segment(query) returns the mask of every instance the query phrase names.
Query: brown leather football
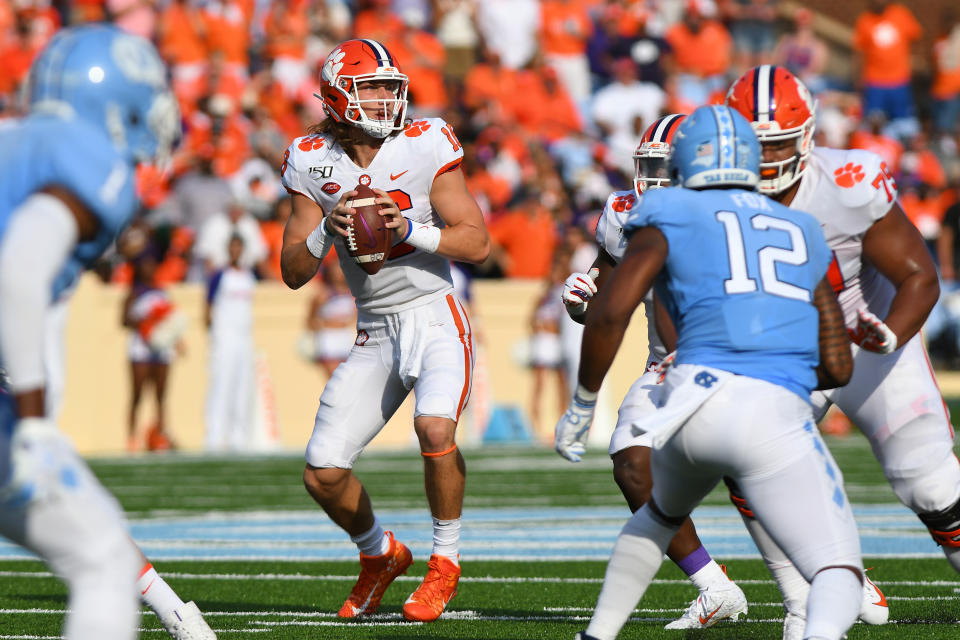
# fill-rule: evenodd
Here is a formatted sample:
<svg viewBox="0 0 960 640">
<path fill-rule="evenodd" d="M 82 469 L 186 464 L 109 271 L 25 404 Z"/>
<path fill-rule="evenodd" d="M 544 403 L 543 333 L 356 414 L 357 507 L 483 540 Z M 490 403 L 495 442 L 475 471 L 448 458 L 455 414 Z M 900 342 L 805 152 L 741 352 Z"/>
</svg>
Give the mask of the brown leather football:
<svg viewBox="0 0 960 640">
<path fill-rule="evenodd" d="M 349 234 L 345 240 L 348 254 L 369 275 L 377 273 L 384 263 L 391 249 L 394 232 L 385 226 L 383 217 L 378 214 L 381 206 L 373 202 L 378 195 L 367 185 L 359 184 L 352 189 L 358 193 L 345 203 L 356 211 L 348 228 Z"/>
</svg>

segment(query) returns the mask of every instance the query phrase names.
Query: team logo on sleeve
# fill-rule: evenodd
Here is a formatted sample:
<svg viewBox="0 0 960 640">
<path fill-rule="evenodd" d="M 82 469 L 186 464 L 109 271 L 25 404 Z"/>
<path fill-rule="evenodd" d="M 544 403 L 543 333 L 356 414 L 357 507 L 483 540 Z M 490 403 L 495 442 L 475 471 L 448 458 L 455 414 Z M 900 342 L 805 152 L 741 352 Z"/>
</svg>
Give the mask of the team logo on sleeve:
<svg viewBox="0 0 960 640">
<path fill-rule="evenodd" d="M 849 162 L 844 166 L 839 168 L 834 171 L 835 181 L 837 185 L 843 188 L 851 188 L 860 182 L 866 177 L 863 171 L 862 165 Z"/>
<path fill-rule="evenodd" d="M 419 120 L 410 123 L 405 129 L 404 133 L 408 137 L 417 137 L 429 130 L 431 126 L 431 124 L 425 120 Z"/>
<path fill-rule="evenodd" d="M 316 150 L 322 148 L 324 144 L 324 139 L 319 136 L 308 136 L 302 140 L 298 145 L 298 148 L 303 151 L 307 151 Z"/>
</svg>

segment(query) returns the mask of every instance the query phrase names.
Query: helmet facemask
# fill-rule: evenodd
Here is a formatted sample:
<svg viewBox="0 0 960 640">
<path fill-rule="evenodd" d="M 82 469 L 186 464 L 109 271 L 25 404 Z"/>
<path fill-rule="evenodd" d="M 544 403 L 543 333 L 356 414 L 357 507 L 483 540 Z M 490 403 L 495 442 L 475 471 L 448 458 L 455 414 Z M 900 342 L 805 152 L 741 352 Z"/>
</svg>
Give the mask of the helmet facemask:
<svg viewBox="0 0 960 640">
<path fill-rule="evenodd" d="M 347 99 L 347 105 L 344 111 L 344 120 L 359 127 L 370 136 L 383 139 L 392 133 L 403 129 L 408 101 L 407 96 L 408 83 L 407 76 L 398 72 L 382 73 L 355 76 L 338 76 L 334 88 Z M 359 94 L 360 85 L 364 83 L 390 81 L 392 98 L 372 98 L 360 99 Z M 383 112 L 384 119 L 371 118 L 368 113 Z"/>
<path fill-rule="evenodd" d="M 813 136 L 815 124 L 812 116 L 800 126 L 781 130 L 776 122 L 753 122 L 752 126 L 762 146 L 766 144 L 788 140 L 795 140 L 795 153 L 788 158 L 776 161 L 760 161 L 760 171 L 761 179 L 757 189 L 761 192 L 770 195 L 781 193 L 799 181 L 808 165 L 809 156 L 814 147 Z"/>
<path fill-rule="evenodd" d="M 649 142 L 640 144 L 633 157 L 635 170 L 634 185 L 636 193 L 640 195 L 649 189 L 669 187 L 671 183 L 667 165 L 667 161 L 669 154 L 670 144 L 661 142 Z"/>
</svg>

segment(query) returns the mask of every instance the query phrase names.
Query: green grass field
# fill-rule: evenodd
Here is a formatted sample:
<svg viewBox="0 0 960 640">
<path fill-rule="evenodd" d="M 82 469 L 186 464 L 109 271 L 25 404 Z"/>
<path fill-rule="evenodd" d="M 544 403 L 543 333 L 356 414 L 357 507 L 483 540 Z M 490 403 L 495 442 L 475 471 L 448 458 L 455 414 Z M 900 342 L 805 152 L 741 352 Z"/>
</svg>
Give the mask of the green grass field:
<svg viewBox="0 0 960 640">
<path fill-rule="evenodd" d="M 166 455 L 127 460 L 94 460 L 91 466 L 128 511 L 136 539 L 183 598 L 196 600 L 220 638 L 277 638 L 400 639 L 411 638 L 502 639 L 569 638 L 585 627 L 598 593 L 613 536 L 628 514 L 610 475 L 610 464 L 603 451 L 592 450 L 581 465 L 570 465 L 550 451 L 529 449 L 467 448 L 468 480 L 464 527 L 478 553 L 464 555 L 460 591 L 441 620 L 427 625 L 406 623 L 399 609 L 425 570 L 430 524 L 422 491 L 421 462 L 415 452 L 367 455 L 356 467 L 387 527 L 422 536 L 414 541 L 415 565 L 388 590 L 377 617 L 342 623 L 334 616 L 356 577 L 356 560 L 315 558 L 319 555 L 348 559 L 354 553 L 349 541 L 318 514 L 300 484 L 300 456 L 236 459 Z M 749 554 L 714 552 L 751 601 L 748 619 L 702 631 L 664 631 L 663 625 L 681 614 L 696 592 L 676 567 L 666 562 L 620 638 L 780 638 L 782 611 L 779 594 L 762 563 Z M 864 562 L 890 602 L 892 623 L 884 627 L 854 626 L 849 639 L 960 638 L 960 578 L 942 558 L 867 557 Z M 1 549 L 0 580 L 0 638 L 58 638 L 65 601 L 65 588 L 36 560 L 11 558 L 10 546 Z M 896 502 L 863 438 L 858 435 L 828 442 L 845 474 L 851 503 L 881 509 Z M 545 547 L 568 536 L 574 553 L 580 544 L 594 559 L 526 561 L 512 550 L 529 548 L 529 536 L 546 532 Z M 724 492 L 717 490 L 705 502 L 705 527 L 719 536 L 744 537 L 743 529 Z M 920 554 L 937 551 L 913 516 L 883 526 L 901 526 Z M 141 638 L 165 638 L 153 614 L 144 612 Z M 511 513 L 528 528 L 482 519 L 502 511 Z M 243 552 L 243 537 L 261 535 L 262 545 Z M 208 543 L 192 537 L 198 527 L 216 531 Z M 592 527 L 601 527 L 600 540 L 591 540 Z M 256 514 L 253 524 L 232 520 Z M 311 537 L 322 528 L 326 537 Z"/>
</svg>

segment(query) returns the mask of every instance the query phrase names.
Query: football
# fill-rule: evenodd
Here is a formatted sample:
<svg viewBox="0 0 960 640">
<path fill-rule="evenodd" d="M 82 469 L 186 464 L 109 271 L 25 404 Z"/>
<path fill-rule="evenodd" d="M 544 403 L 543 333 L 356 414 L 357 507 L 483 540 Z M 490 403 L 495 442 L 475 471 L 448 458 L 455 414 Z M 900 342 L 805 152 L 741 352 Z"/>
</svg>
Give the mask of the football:
<svg viewBox="0 0 960 640">
<path fill-rule="evenodd" d="M 358 193 L 346 205 L 355 209 L 345 242 L 348 254 L 367 274 L 373 275 L 380 270 L 392 246 L 393 232 L 385 226 L 383 217 L 378 214 L 381 206 L 373 202 L 378 195 L 367 185 L 359 184 L 352 189 Z"/>
</svg>

